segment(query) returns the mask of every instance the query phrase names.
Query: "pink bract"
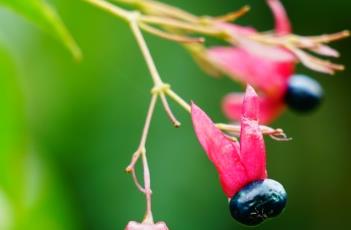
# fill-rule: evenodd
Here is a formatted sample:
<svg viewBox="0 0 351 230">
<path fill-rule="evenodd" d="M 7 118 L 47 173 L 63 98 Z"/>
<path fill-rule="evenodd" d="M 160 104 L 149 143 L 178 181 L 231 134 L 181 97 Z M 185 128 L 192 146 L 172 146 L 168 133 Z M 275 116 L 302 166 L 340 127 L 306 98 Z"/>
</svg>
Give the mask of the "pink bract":
<svg viewBox="0 0 351 230">
<path fill-rule="evenodd" d="M 276 119 L 284 110 L 286 106 L 282 102 L 280 98 L 276 100 L 272 98 L 268 98 L 262 95 L 259 99 L 259 107 L 260 111 L 259 115 L 259 119 L 258 119 L 261 124 L 266 124 L 270 123 Z M 245 95 L 241 93 L 231 93 L 224 97 L 222 104 L 223 112 L 229 119 L 234 120 L 239 120 L 241 116 L 242 106 L 243 100 Z"/>
<path fill-rule="evenodd" d="M 134 221 L 130 221 L 126 227 L 125 230 L 168 230 L 168 228 L 164 222 L 159 222 L 155 224 L 151 224 L 139 223 Z"/>
<path fill-rule="evenodd" d="M 255 51 L 251 51 L 247 48 L 223 47 L 216 47 L 208 50 L 208 54 L 212 61 L 224 71 L 230 77 L 245 84 L 250 84 L 264 93 L 272 97 L 280 97 L 285 92 L 288 78 L 294 73 L 295 65 L 295 58 L 288 52 L 283 49 L 261 45 L 257 43 L 252 43 L 255 45 L 250 47 L 255 49 Z"/>
<path fill-rule="evenodd" d="M 291 25 L 290 20 L 284 7 L 280 1 L 278 0 L 267 0 L 267 3 L 271 10 L 275 19 L 275 31 L 277 35 L 285 35 L 291 33 L 292 29 Z"/>
<path fill-rule="evenodd" d="M 231 198 L 244 186 L 253 181 L 267 178 L 266 165 L 266 157 L 264 141 L 258 121 L 259 107 L 259 98 L 252 87 L 248 85 L 243 103 L 243 109 L 241 117 L 241 128 L 240 143 L 232 141 L 219 130 L 205 112 L 193 103 L 191 113 L 195 132 L 200 143 L 206 152 L 208 157 L 214 164 L 218 172 L 221 185 L 226 196 Z"/>
<path fill-rule="evenodd" d="M 283 97 L 286 91 L 288 79 L 294 74 L 296 62 L 296 57 L 289 51 L 281 47 L 265 45 L 246 38 L 249 35 L 254 35 L 258 32 L 251 27 L 245 27 L 229 24 L 222 23 L 219 26 L 223 27 L 236 36 L 236 47 L 215 47 L 208 50 L 207 54 L 211 61 L 224 73 L 236 80 L 245 84 L 249 84 L 256 88 L 260 93 L 261 99 L 259 100 L 261 112 L 259 118 L 261 123 L 268 123 L 272 121 L 283 111 L 284 107 Z M 279 0 L 266 0 L 271 9 L 275 19 L 275 32 L 277 36 L 281 36 L 291 33 L 291 28 L 290 21 L 284 8 Z M 233 120 L 240 120 L 242 101 L 242 95 L 238 94 L 231 94 L 224 99 L 223 105 L 223 109 L 228 117 Z"/>
</svg>

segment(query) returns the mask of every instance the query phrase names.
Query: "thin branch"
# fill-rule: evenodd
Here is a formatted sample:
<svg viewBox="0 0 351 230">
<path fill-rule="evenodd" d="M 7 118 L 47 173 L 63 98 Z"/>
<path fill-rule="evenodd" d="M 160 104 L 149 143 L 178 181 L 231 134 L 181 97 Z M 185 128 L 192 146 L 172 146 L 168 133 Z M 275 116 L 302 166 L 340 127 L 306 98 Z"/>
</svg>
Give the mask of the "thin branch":
<svg viewBox="0 0 351 230">
<path fill-rule="evenodd" d="M 134 167 L 131 171 L 132 177 L 134 182 L 136 186 L 140 192 L 145 193 L 145 189 L 143 187 L 140 183 L 137 177 L 135 170 L 135 169 Z"/>
<path fill-rule="evenodd" d="M 131 12 L 128 11 L 121 8 L 106 1 L 102 0 L 83 0 L 102 9 L 112 14 L 117 16 L 126 21 L 129 22 L 129 17 L 130 19 Z"/>
<path fill-rule="evenodd" d="M 169 105 L 164 93 L 163 92 L 159 94 L 160 97 L 164 107 L 165 111 L 173 125 L 177 128 L 180 127 L 181 124 L 177 119 L 173 113 Z"/>
<path fill-rule="evenodd" d="M 150 172 L 146 155 L 146 152 L 143 152 L 142 155 L 142 160 L 144 172 L 144 183 L 145 187 L 146 205 L 146 212 L 145 217 L 143 221 L 143 223 L 152 224 L 154 223 L 152 212 L 152 207 L 151 196 L 152 194 L 151 187 Z"/>
<path fill-rule="evenodd" d="M 155 87 L 151 90 L 154 95 L 158 95 L 160 96 L 165 110 L 171 121 L 175 127 L 179 127 L 180 126 L 180 122 L 176 119 L 165 97 L 164 92 L 165 88 L 169 88 L 169 85 L 163 83 L 161 79 L 157 69 L 150 52 L 148 48 L 144 38 L 137 23 L 137 17 L 136 15 L 136 19 L 131 21 L 130 24 L 132 30 L 138 43 L 143 55 L 149 70 L 154 82 Z"/>
<path fill-rule="evenodd" d="M 188 32 L 194 33 L 198 33 L 202 34 L 216 37 L 220 37 L 227 36 L 226 31 L 221 29 L 217 29 L 216 27 L 209 26 L 205 26 L 198 24 L 180 21 L 172 18 L 168 18 L 156 16 L 145 16 L 145 15 L 140 17 L 140 21 L 151 24 L 155 24 L 160 26 L 171 27 L 171 28 L 184 30 Z"/>
<path fill-rule="evenodd" d="M 137 150 L 133 155 L 131 162 L 126 169 L 126 172 L 132 172 L 133 169 L 134 171 L 135 165 L 136 163 L 142 153 L 145 152 L 145 146 L 149 130 L 151 122 L 158 96 L 156 95 L 152 95 L 151 101 L 149 107 L 146 118 L 142 134 L 139 146 Z"/>
<path fill-rule="evenodd" d="M 137 21 L 138 15 L 135 15 L 135 19 L 130 21 L 130 26 L 132 31 L 145 59 L 146 63 L 154 82 L 155 86 L 160 86 L 163 84 L 153 60 L 152 56 L 147 46 L 146 42 L 138 25 Z"/>
<path fill-rule="evenodd" d="M 149 33 L 164 39 L 181 43 L 203 43 L 205 40 L 206 39 L 202 37 L 196 38 L 184 36 L 179 35 L 166 32 L 156 28 L 148 25 L 144 23 L 139 23 L 139 26 L 145 31 Z"/>
<path fill-rule="evenodd" d="M 153 13 L 157 13 L 158 15 L 162 15 L 178 19 L 185 21 L 195 23 L 193 22 L 198 22 L 199 18 L 199 17 L 179 8 L 157 1 L 149 0 L 114 0 L 117 1 L 122 2 L 130 4 L 133 4 L 140 8 L 146 12 Z"/>
<path fill-rule="evenodd" d="M 146 198 L 146 214 L 143 222 L 153 224 L 153 218 L 151 208 L 151 184 L 150 173 L 147 161 L 146 154 L 145 146 L 151 122 L 158 96 L 159 95 L 153 94 L 151 100 L 147 114 L 146 119 L 139 146 L 137 150 L 133 155 L 131 162 L 126 169 L 126 171 L 132 173 L 133 179 L 138 189 L 145 194 Z M 142 155 L 142 160 L 144 179 L 144 188 L 142 187 L 137 178 L 135 171 L 135 167 L 136 163 L 140 157 Z"/>
<path fill-rule="evenodd" d="M 292 139 L 287 137 L 287 136 L 282 129 L 274 129 L 270 127 L 266 126 L 260 125 L 260 128 L 263 134 L 266 135 L 270 136 L 272 139 L 280 141 L 288 141 Z M 217 123 L 216 126 L 219 129 L 223 131 L 231 133 L 234 135 L 239 136 L 241 131 L 241 126 L 239 125 L 234 125 L 219 123 Z"/>
<path fill-rule="evenodd" d="M 329 34 L 317 36 L 313 36 L 305 37 L 312 40 L 316 43 L 328 43 L 339 40 L 346 38 L 350 36 L 350 31 L 346 30 L 332 34 Z"/>
<path fill-rule="evenodd" d="M 213 18 L 215 21 L 226 22 L 231 22 L 236 20 L 244 15 L 250 11 L 250 6 L 246 5 L 240 9 L 236 11 L 232 12 L 229 13 L 222 16 L 215 17 Z"/>
<path fill-rule="evenodd" d="M 191 112 L 191 108 L 189 104 L 177 94 L 172 90 L 170 89 L 165 91 L 168 96 L 174 101 L 177 103 L 188 112 L 190 113 Z"/>
</svg>

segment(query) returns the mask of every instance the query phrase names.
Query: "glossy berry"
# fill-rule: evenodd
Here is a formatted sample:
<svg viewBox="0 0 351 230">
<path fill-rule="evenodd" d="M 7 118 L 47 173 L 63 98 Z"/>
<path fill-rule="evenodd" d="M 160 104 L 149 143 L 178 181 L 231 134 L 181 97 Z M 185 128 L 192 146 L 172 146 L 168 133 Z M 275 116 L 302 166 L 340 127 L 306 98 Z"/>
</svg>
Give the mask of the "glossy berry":
<svg viewBox="0 0 351 230">
<path fill-rule="evenodd" d="M 242 188 L 230 201 L 229 206 L 232 217 L 241 223 L 246 225 L 253 226 L 257 225 L 263 222 L 265 219 L 274 217 L 280 214 L 284 208 L 286 204 L 287 200 L 287 194 L 284 188 L 281 184 L 276 181 L 269 179 L 255 181 Z"/>
<path fill-rule="evenodd" d="M 309 112 L 317 108 L 320 103 L 323 96 L 323 90 L 318 82 L 306 76 L 302 75 L 295 75 L 290 78 L 288 85 L 287 91 L 285 95 L 285 101 L 288 106 L 292 109 L 299 112 Z"/>
</svg>

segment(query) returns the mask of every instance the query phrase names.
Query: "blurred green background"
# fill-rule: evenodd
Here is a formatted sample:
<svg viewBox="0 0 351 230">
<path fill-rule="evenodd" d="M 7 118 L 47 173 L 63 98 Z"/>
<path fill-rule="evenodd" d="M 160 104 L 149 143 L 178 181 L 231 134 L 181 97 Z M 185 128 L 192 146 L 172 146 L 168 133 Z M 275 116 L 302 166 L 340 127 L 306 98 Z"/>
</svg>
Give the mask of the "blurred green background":
<svg viewBox="0 0 351 230">
<path fill-rule="evenodd" d="M 152 83 L 141 55 L 127 26 L 121 21 L 81 1 L 58 0 L 50 2 L 55 6 L 82 49 L 85 58 L 80 63 L 76 63 L 60 43 L 21 17 L 4 8 L 0 8 L 0 230 L 15 229 L 58 229 L 123 229 L 129 220 L 141 220 L 144 213 L 144 197 L 135 187 L 130 176 L 123 172 L 138 144 L 149 100 L 149 92 Z M 351 124 L 350 91 L 351 78 L 348 70 L 333 77 L 318 74 L 299 66 L 298 72 L 308 74 L 319 80 L 325 89 L 326 97 L 323 105 L 317 112 L 307 116 L 301 116 L 288 112 L 272 125 L 283 128 L 294 140 L 288 143 L 278 143 L 267 139 L 268 165 L 270 176 L 284 184 L 289 194 L 289 202 L 286 210 L 280 217 L 260 225 L 257 229 L 347 229 L 351 215 L 351 159 L 350 136 Z M 232 220 L 214 168 L 205 156 L 194 135 L 188 114 L 172 103 L 175 113 L 184 125 L 179 129 L 174 129 L 170 124 L 162 108 L 158 106 L 147 145 L 152 176 L 153 206 L 156 220 L 165 220 L 171 229 L 246 229 Z M 171 83 L 174 89 L 185 98 L 194 100 L 206 110 L 216 121 L 225 121 L 220 109 L 219 102 L 225 93 L 241 89 L 237 84 L 225 78 L 213 79 L 201 72 L 187 53 L 178 45 L 150 36 L 146 36 L 159 70 L 164 80 Z M 351 1 L 347 0 L 282 0 L 289 12 L 296 34 L 314 35 L 347 29 L 351 29 Z M 270 12 L 263 0 L 181 0 L 168 2 L 199 14 L 219 15 L 248 3 L 253 10 L 238 22 L 247 25 L 253 25 L 262 30 L 271 29 L 273 21 Z M 333 44 L 342 54 L 341 62 L 350 67 L 351 53 L 350 39 Z"/>
</svg>

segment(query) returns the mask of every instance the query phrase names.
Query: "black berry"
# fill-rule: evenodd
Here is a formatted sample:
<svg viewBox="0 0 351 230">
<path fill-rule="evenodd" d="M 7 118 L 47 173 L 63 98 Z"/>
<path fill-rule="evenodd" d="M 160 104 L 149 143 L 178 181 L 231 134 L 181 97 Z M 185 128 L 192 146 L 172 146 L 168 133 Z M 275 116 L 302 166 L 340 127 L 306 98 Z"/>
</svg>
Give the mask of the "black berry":
<svg viewBox="0 0 351 230">
<path fill-rule="evenodd" d="M 313 79 L 303 75 L 295 75 L 290 78 L 288 85 L 287 91 L 285 95 L 285 101 L 288 106 L 292 109 L 299 112 L 309 112 L 317 108 L 321 102 L 323 95 L 323 91 L 319 83 Z"/>
<path fill-rule="evenodd" d="M 284 208 L 286 204 L 287 200 L 287 194 L 284 188 L 281 184 L 276 181 L 269 179 L 254 181 L 246 186 L 237 193 L 230 201 L 229 206 L 232 217 L 241 223 L 246 225 L 253 226 L 257 225 L 264 221 L 265 219 L 274 217 L 280 214 Z"/>
</svg>

